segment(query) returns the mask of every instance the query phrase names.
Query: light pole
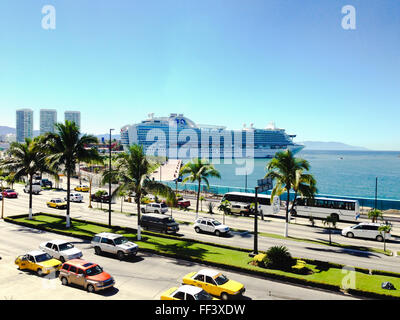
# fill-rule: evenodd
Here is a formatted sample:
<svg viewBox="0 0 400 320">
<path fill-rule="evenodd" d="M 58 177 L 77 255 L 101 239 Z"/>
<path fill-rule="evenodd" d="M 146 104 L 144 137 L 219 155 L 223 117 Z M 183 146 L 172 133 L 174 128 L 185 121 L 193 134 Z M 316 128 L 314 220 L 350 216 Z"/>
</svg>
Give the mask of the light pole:
<svg viewBox="0 0 400 320">
<path fill-rule="evenodd" d="M 2 204 L 1 219 L 5 218 L 4 217 L 4 193 L 3 195 L 4 191 L 3 180 L 1 180 L 1 188 Z"/>
<path fill-rule="evenodd" d="M 258 193 L 259 187 L 255 187 L 255 200 L 254 219 L 254 247 L 253 254 L 256 255 L 258 254 L 258 198 Z"/>
<path fill-rule="evenodd" d="M 111 136 L 112 138 L 111 133 L 114 129 L 110 129 L 109 140 L 109 174 L 110 172 L 109 181 L 109 226 L 111 226 Z"/>
<path fill-rule="evenodd" d="M 377 191 L 378 177 L 376 177 L 375 190 L 375 201 L 374 206 L 375 208 L 374 207 L 375 211 L 377 208 Z"/>
</svg>

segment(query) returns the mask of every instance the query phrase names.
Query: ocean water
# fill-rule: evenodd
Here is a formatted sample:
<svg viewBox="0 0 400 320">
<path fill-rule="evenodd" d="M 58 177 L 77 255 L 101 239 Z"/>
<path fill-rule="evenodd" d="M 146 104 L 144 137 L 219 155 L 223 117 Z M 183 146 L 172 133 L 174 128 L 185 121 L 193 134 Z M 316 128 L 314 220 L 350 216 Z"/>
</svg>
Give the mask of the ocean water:
<svg viewBox="0 0 400 320">
<path fill-rule="evenodd" d="M 311 166 L 310 173 L 313 174 L 317 181 L 318 194 L 324 194 L 355 197 L 375 198 L 375 184 L 376 176 L 378 179 L 378 198 L 383 199 L 391 199 L 400 200 L 400 152 L 354 151 L 325 151 L 303 150 L 295 156 L 308 160 Z M 244 164 L 237 164 L 234 159 L 231 164 L 222 162 L 214 165 L 221 175 L 221 179 L 211 178 L 209 181 L 211 185 L 245 188 L 246 184 L 246 175 L 240 175 L 236 173 L 237 169 L 244 168 Z M 270 159 L 255 159 L 253 171 L 247 175 L 247 188 L 252 188 L 257 185 L 257 180 L 263 178 L 266 173 L 265 168 Z"/>
</svg>

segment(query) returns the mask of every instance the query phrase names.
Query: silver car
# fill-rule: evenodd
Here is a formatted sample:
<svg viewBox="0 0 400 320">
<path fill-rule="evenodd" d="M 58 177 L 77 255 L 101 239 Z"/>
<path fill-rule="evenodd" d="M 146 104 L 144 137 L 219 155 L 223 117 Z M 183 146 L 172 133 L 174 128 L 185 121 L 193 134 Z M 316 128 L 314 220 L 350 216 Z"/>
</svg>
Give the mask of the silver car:
<svg viewBox="0 0 400 320">
<path fill-rule="evenodd" d="M 118 234 L 108 233 L 99 233 L 94 236 L 90 244 L 95 248 L 95 253 L 99 255 L 103 253 L 103 252 L 117 255 L 120 260 L 121 260 L 128 256 L 135 256 L 137 253 L 139 248 L 137 244 L 129 241 L 124 237 Z"/>
<path fill-rule="evenodd" d="M 75 248 L 73 244 L 67 241 L 63 240 L 52 240 L 50 241 L 44 242 L 39 245 L 39 248 L 53 257 L 63 262 L 73 259 L 77 259 L 82 257 L 82 251 L 77 248 Z"/>
</svg>

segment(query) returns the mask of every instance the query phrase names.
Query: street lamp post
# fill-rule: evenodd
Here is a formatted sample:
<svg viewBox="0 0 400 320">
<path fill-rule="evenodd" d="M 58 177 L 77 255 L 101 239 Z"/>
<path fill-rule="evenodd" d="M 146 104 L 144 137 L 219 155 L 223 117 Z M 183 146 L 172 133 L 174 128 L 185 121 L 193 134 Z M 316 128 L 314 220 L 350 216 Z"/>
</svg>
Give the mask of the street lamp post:
<svg viewBox="0 0 400 320">
<path fill-rule="evenodd" d="M 1 179 L 1 190 L 2 200 L 2 204 L 1 219 L 5 218 L 4 217 L 4 189 L 3 182 Z"/>
<path fill-rule="evenodd" d="M 254 219 L 254 248 L 252 254 L 250 254 L 254 256 L 258 254 L 258 194 L 259 186 L 255 187 L 255 200 Z"/>
<path fill-rule="evenodd" d="M 111 136 L 112 138 L 111 133 L 114 129 L 110 129 L 109 140 L 109 171 L 110 175 L 109 182 L 109 226 L 111 226 Z"/>
</svg>

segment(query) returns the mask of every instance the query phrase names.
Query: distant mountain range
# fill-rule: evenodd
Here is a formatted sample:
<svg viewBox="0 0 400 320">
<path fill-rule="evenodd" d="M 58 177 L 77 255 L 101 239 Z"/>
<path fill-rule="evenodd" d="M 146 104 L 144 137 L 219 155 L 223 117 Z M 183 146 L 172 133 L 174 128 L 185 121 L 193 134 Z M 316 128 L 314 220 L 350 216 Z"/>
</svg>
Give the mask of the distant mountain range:
<svg viewBox="0 0 400 320">
<path fill-rule="evenodd" d="M 12 134 L 16 134 L 16 129 L 11 127 L 5 126 L 0 126 L 0 135 Z M 40 130 L 33 130 L 33 134 L 34 136 L 38 136 L 40 134 Z"/>
<path fill-rule="evenodd" d="M 339 142 L 331 142 L 311 141 L 298 142 L 305 145 L 305 149 L 312 150 L 324 150 L 351 151 L 366 151 L 371 150 L 363 147 L 355 146 L 350 145 Z"/>
</svg>

